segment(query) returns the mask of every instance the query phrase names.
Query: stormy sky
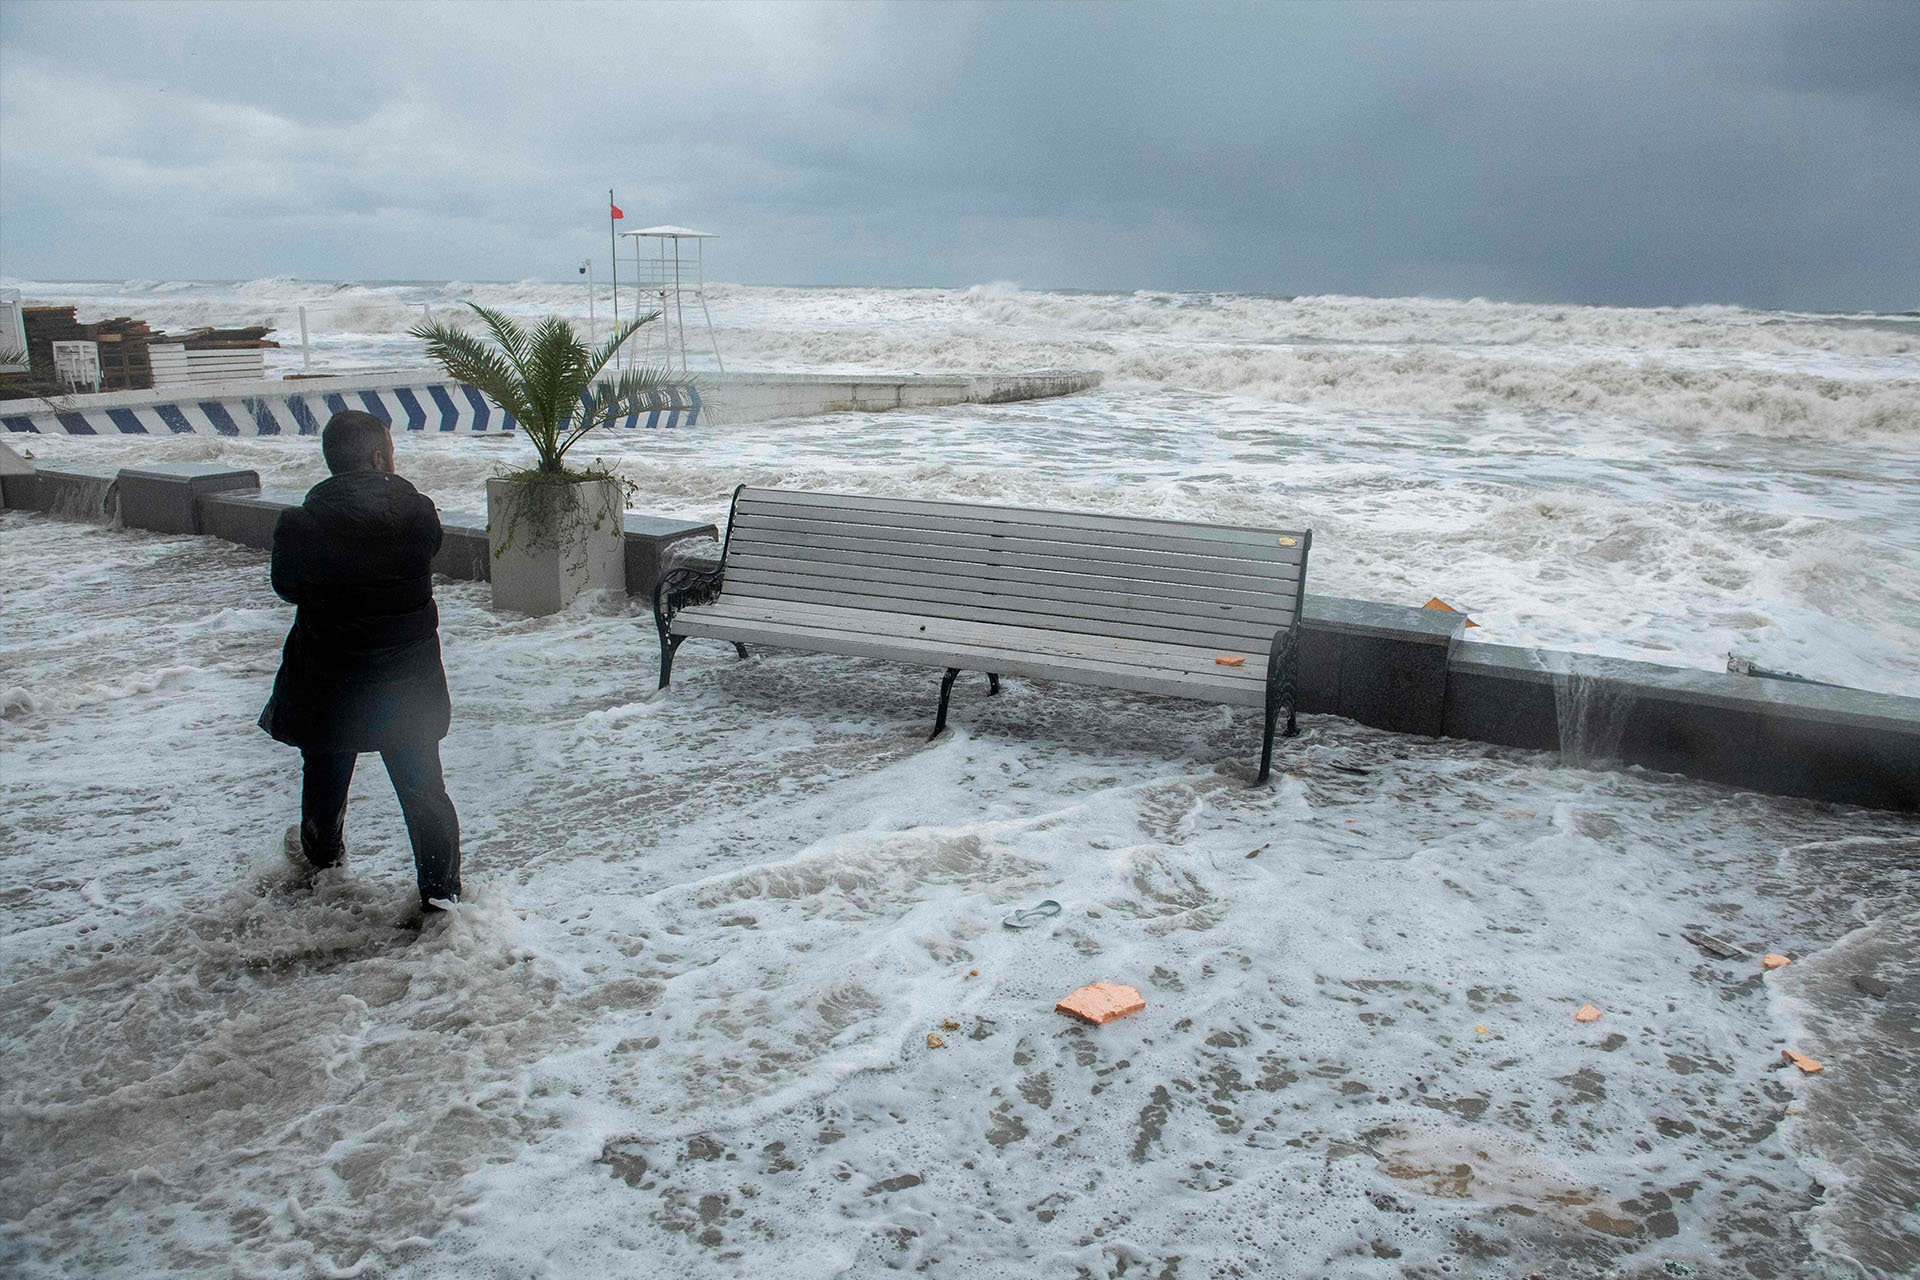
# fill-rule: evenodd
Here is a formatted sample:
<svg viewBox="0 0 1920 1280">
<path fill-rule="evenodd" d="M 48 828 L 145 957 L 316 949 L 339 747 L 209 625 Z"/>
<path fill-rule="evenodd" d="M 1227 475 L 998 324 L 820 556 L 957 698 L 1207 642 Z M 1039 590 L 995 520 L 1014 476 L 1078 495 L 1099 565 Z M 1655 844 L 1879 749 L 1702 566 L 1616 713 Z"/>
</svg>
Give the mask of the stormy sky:
<svg viewBox="0 0 1920 1280">
<path fill-rule="evenodd" d="M 109 4 L 0 0 L 0 274 L 20 278 L 560 279 L 591 253 L 605 270 L 609 186 L 633 228 L 664 220 L 716 229 L 712 275 L 740 282 L 1251 290 L 1638 304 L 1728 302 L 1769 307 L 1894 310 L 1920 308 L 1920 3 L 739 5 L 336 3 Z"/>
</svg>

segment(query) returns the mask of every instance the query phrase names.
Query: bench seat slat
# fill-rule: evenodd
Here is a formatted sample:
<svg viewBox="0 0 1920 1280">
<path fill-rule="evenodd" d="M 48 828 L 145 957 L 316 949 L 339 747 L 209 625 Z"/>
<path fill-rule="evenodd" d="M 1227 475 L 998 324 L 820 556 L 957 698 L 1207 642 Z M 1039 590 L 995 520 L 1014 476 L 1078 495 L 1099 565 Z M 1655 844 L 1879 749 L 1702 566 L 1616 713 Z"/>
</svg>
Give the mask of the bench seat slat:
<svg viewBox="0 0 1920 1280">
<path fill-rule="evenodd" d="M 734 519 L 748 523 L 789 521 L 822 522 L 865 529 L 955 533 L 1062 544 L 1177 552 L 1226 561 L 1250 560 L 1262 564 L 1300 563 L 1303 540 L 1297 536 L 1295 546 L 1283 546 L 1277 539 L 1296 535 L 1268 534 L 1265 545 L 1242 541 L 1209 540 L 1191 535 L 1183 526 L 1167 532 L 1151 528 L 1087 528 L 1070 525 L 943 515 L 912 517 L 855 508 L 833 509 L 744 502 L 735 507 Z"/>
<path fill-rule="evenodd" d="M 810 572 L 805 565 L 768 569 L 739 565 L 727 569 L 729 592 L 745 597 L 804 598 L 796 593 L 814 591 L 840 595 L 849 603 L 879 609 L 913 610 L 924 603 L 956 606 L 983 620 L 1000 617 L 1017 625 L 1049 625 L 1034 618 L 1067 618 L 1122 626 L 1147 625 L 1201 634 L 1268 635 L 1292 622 L 1291 608 L 1194 602 L 1043 588 L 1018 594 L 930 571 L 912 580 L 891 575 L 880 581 L 841 572 Z"/>
<path fill-rule="evenodd" d="M 1032 628 L 1016 628 L 927 615 L 910 615 L 807 602 L 763 601 L 723 601 L 683 611 L 695 630 L 719 623 L 745 622 L 857 633 L 880 639 L 961 643 L 1005 657 L 1017 651 L 1041 653 L 1055 659 L 1076 659 L 1184 672 L 1194 677 L 1226 684 L 1263 683 L 1268 641 L 1236 648 L 1199 647 Z M 1246 660 L 1240 667 L 1222 667 L 1213 660 L 1222 656 L 1239 656 Z"/>
<path fill-rule="evenodd" d="M 812 651 L 882 659 L 939 668 L 950 667 L 1083 684 L 1257 708 L 1264 704 L 1264 682 L 1226 681 L 1173 669 L 1075 656 L 1054 656 L 1035 646 L 1018 653 L 962 641 L 883 636 L 867 631 L 795 625 L 791 622 L 758 622 L 752 619 L 703 617 L 700 610 L 687 610 L 683 634 Z"/>
<path fill-rule="evenodd" d="M 775 555 L 777 549 L 755 544 L 729 557 L 729 573 L 742 569 L 815 575 L 859 582 L 937 581 L 956 588 L 1043 599 L 1079 599 L 1094 603 L 1122 604 L 1129 609 L 1189 613 L 1203 617 L 1209 606 L 1224 604 L 1291 615 L 1293 591 L 1230 589 L 1190 582 L 1174 583 L 1103 574 L 1081 573 L 1025 567 L 1011 568 L 947 560 L 930 565 L 926 560 L 899 556 L 855 556 L 847 553 L 816 551 L 799 556 Z"/>
<path fill-rule="evenodd" d="M 1165 580 L 1164 575 L 1203 572 L 1237 576 L 1280 584 L 1297 582 L 1301 573 L 1296 563 L 1208 556 L 1175 549 L 1114 546 L 972 532 L 886 528 L 736 515 L 735 522 L 743 545 L 832 546 L 850 550 L 938 557 L 962 554 L 989 564 L 996 555 L 1010 563 L 1021 556 L 1100 568 L 1094 571 L 1148 574 Z"/>
<path fill-rule="evenodd" d="M 1065 529 L 1135 533 L 1150 530 L 1162 536 L 1194 538 L 1213 543 L 1239 543 L 1260 547 L 1274 546 L 1275 535 L 1291 536 L 1304 542 L 1304 530 L 1280 530 L 1145 517 L 1073 512 L 982 503 L 810 492 L 747 487 L 739 494 L 739 506 L 757 505 L 825 508 L 832 512 L 863 511 L 883 513 L 913 521 L 930 516 L 953 516 L 961 519 L 1050 526 Z"/>
</svg>

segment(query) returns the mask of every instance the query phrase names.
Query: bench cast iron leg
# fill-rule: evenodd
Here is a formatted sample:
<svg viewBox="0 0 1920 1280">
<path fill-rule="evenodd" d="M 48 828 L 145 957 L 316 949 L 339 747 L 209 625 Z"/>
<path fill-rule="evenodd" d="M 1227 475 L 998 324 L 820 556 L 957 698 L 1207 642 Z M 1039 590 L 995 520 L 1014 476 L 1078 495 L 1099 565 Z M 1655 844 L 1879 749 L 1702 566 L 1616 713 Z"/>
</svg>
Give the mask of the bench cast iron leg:
<svg viewBox="0 0 1920 1280">
<path fill-rule="evenodd" d="M 989 673 L 990 688 L 988 697 L 999 695 L 1000 689 L 1000 679 L 998 675 L 994 673 Z"/>
<path fill-rule="evenodd" d="M 1298 731 L 1296 722 L 1298 638 L 1295 629 L 1290 627 L 1275 636 L 1270 652 L 1267 675 L 1262 753 L 1259 771 L 1253 785 L 1260 786 L 1269 780 L 1275 730 L 1282 705 L 1286 710 L 1286 737 L 1296 736 Z"/>
<path fill-rule="evenodd" d="M 669 686 L 674 657 L 678 647 L 683 643 L 686 637 L 662 635 L 659 688 L 664 689 Z"/>
<path fill-rule="evenodd" d="M 748 659 L 750 655 L 748 650 L 744 643 L 734 640 L 733 644 L 736 650 L 739 659 L 744 660 Z"/>
<path fill-rule="evenodd" d="M 936 724 L 928 740 L 931 741 L 939 736 L 945 729 L 951 692 L 956 679 L 960 673 L 959 669 L 948 669 L 942 681 L 939 707 Z"/>
<path fill-rule="evenodd" d="M 1259 771 L 1253 784 L 1256 788 L 1269 780 L 1277 708 L 1269 707 L 1266 712 L 1261 761 Z"/>
</svg>

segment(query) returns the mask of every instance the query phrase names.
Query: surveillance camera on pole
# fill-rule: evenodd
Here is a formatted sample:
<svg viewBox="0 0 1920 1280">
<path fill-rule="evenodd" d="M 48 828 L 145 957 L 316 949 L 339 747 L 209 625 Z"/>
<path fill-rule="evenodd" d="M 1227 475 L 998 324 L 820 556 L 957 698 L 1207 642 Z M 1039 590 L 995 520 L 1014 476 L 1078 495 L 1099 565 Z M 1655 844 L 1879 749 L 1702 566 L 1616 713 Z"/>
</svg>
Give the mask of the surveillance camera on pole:
<svg viewBox="0 0 1920 1280">
<path fill-rule="evenodd" d="M 597 343 L 597 321 L 595 317 L 595 288 L 591 257 L 580 262 L 577 273 L 587 276 L 587 285 L 590 334 L 590 342 Z"/>
</svg>

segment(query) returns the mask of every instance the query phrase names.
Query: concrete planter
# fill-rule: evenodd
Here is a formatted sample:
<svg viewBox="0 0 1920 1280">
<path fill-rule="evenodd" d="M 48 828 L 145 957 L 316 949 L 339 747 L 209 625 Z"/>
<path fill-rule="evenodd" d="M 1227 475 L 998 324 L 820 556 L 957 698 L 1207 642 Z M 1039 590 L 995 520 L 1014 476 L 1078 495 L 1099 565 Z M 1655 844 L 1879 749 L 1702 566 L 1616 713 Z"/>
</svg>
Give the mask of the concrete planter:
<svg viewBox="0 0 1920 1280">
<path fill-rule="evenodd" d="M 540 616 L 564 609 L 582 590 L 625 590 L 624 497 L 620 484 L 610 480 L 551 483 L 494 478 L 487 481 L 488 514 L 487 531 L 494 608 Z"/>
</svg>

